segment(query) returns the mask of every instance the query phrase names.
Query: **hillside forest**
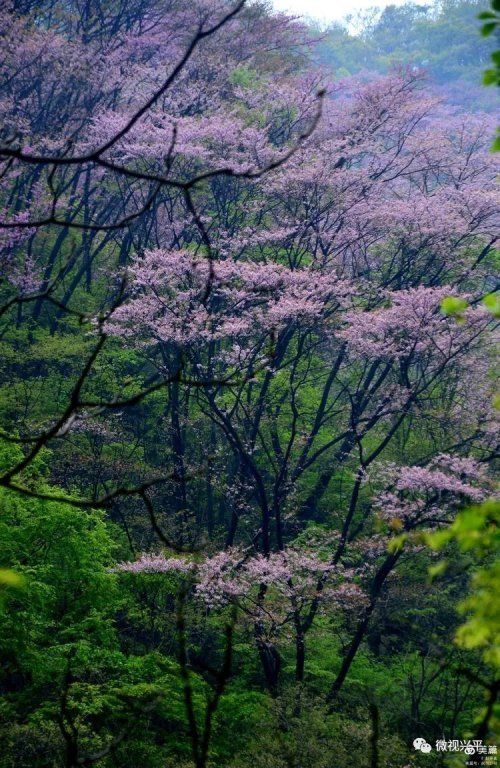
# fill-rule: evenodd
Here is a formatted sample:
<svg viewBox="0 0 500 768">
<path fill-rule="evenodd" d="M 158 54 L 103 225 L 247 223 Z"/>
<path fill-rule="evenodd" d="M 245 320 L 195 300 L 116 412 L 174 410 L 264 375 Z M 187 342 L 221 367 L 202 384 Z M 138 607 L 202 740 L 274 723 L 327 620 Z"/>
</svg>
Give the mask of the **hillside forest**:
<svg viewBox="0 0 500 768">
<path fill-rule="evenodd" d="M 470 0 L 374 9 L 323 29 L 250 0 L 3 0 L 0 20 L 0 768 L 454 768 L 496 765 L 500 717 L 499 505 L 495 498 L 499 398 L 495 370 L 495 331 L 498 324 L 498 154 L 490 151 L 496 130 L 496 90 L 480 83 L 497 43 L 499 0 L 489 8 Z"/>
</svg>

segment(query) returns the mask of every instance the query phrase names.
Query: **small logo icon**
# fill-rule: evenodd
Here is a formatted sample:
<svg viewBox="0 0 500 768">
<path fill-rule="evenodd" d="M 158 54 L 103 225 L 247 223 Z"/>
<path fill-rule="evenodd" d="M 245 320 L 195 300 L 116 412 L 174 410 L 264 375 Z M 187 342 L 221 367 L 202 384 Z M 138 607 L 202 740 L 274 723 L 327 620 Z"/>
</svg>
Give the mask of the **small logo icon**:
<svg viewBox="0 0 500 768">
<path fill-rule="evenodd" d="M 413 745 L 415 749 L 420 751 L 423 753 L 430 753 L 432 749 L 431 745 L 424 740 L 426 739 L 421 738 L 417 738 L 413 741 Z"/>
</svg>

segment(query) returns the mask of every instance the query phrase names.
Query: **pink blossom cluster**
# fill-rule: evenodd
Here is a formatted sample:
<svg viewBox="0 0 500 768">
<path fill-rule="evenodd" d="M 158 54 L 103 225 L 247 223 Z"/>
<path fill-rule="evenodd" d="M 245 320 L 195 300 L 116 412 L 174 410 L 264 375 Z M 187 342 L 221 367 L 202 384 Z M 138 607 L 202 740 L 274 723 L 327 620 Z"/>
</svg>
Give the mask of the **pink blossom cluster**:
<svg viewBox="0 0 500 768">
<path fill-rule="evenodd" d="M 356 581 L 358 572 L 322 559 L 316 553 L 287 547 L 285 550 L 264 555 L 258 553 L 250 555 L 237 548 L 220 551 L 198 563 L 188 558 L 176 557 L 167 558 L 162 554 L 143 554 L 137 561 L 120 563 L 114 568 L 117 572 L 140 573 L 166 573 L 189 574 L 194 578 L 194 593 L 204 605 L 211 609 L 222 608 L 230 602 L 236 600 L 246 615 L 257 616 L 264 620 L 271 620 L 275 626 L 289 622 L 292 610 L 303 610 L 315 599 L 320 601 L 323 610 L 328 610 L 328 606 L 349 610 L 359 608 L 366 601 L 363 591 Z"/>
<path fill-rule="evenodd" d="M 131 297 L 114 311 L 106 326 L 108 334 L 145 340 L 154 339 L 158 342 L 172 341 L 184 346 L 231 339 L 233 343 L 255 334 L 260 335 L 283 325 L 300 319 L 304 321 L 320 318 L 327 305 L 346 301 L 350 287 L 349 283 L 331 274 L 324 275 L 312 270 L 292 270 L 280 265 L 227 260 L 210 264 L 207 260 L 185 251 L 169 252 L 157 250 L 146 252 L 143 257 L 135 259 L 131 269 Z"/>
<path fill-rule="evenodd" d="M 484 495 L 484 491 L 460 480 L 452 474 L 446 473 L 438 469 L 430 469 L 426 467 L 402 467 L 400 471 L 396 484 L 398 490 L 422 492 L 443 491 L 459 495 L 463 495 L 478 500 Z"/>
<path fill-rule="evenodd" d="M 361 593 L 359 587 L 352 581 L 356 574 L 352 571 L 322 559 L 317 554 L 288 547 L 282 551 L 271 553 L 267 556 L 259 554 L 247 557 L 237 550 L 220 553 L 206 560 L 199 570 L 199 581 L 196 587 L 197 594 L 212 608 L 223 605 L 236 597 L 247 613 L 262 614 L 262 618 L 273 616 L 276 622 L 286 621 L 292 606 L 302 611 L 316 597 L 323 605 L 341 604 L 349 591 L 357 601 Z M 262 603 L 257 596 L 266 587 L 266 599 Z M 323 588 L 318 592 L 319 581 Z"/>
<path fill-rule="evenodd" d="M 437 288 L 421 287 L 398 291 L 387 294 L 389 306 L 365 312 L 353 311 L 346 313 L 347 327 L 340 333 L 347 341 L 351 350 L 357 354 L 369 358 L 404 358 L 414 354 L 431 353 L 439 360 L 446 358 L 459 349 L 465 338 L 474 334 L 477 322 L 485 324 L 487 320 L 486 315 L 481 309 L 471 313 L 471 320 L 475 322 L 464 327 L 443 316 L 440 307 L 442 300 L 454 292 L 448 285 Z"/>
<path fill-rule="evenodd" d="M 123 562 L 116 565 L 114 570 L 118 572 L 139 573 L 177 573 L 182 574 L 191 573 L 194 568 L 194 564 L 187 560 L 180 558 L 166 558 L 161 554 L 142 554 L 138 560 L 131 562 Z"/>
<path fill-rule="evenodd" d="M 394 464 L 387 464 L 378 470 L 378 479 L 390 484 L 388 489 L 376 494 L 374 505 L 384 520 L 389 521 L 398 519 L 410 526 L 418 522 L 431 519 L 435 522 L 445 519 L 451 510 L 464 499 L 477 502 L 485 498 L 489 492 L 488 479 L 484 470 L 476 460 L 443 454 L 434 459 L 426 466 L 398 466 Z"/>
</svg>

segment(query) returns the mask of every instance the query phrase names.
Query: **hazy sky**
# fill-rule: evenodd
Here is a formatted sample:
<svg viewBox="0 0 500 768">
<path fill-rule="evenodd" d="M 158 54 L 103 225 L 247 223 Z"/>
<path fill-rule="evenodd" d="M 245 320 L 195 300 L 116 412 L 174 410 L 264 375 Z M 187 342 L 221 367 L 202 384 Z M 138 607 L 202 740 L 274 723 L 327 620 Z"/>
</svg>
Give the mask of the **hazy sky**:
<svg viewBox="0 0 500 768">
<path fill-rule="evenodd" d="M 276 10 L 287 11 L 295 15 L 303 15 L 326 21 L 340 20 L 348 14 L 374 6 L 381 7 L 388 5 L 401 5 L 408 0 L 271 0 Z"/>
</svg>

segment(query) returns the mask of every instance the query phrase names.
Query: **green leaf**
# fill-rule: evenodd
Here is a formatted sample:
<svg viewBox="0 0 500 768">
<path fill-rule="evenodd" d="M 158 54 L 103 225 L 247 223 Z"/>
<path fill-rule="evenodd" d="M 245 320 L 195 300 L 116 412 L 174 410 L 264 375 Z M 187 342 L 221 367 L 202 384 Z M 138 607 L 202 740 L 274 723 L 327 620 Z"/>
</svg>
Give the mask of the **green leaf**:
<svg viewBox="0 0 500 768">
<path fill-rule="evenodd" d="M 500 294 L 490 294 L 485 296 L 482 303 L 491 313 L 496 319 L 500 317 Z"/>
<path fill-rule="evenodd" d="M 441 303 L 441 308 L 444 314 L 453 316 L 462 314 L 461 313 L 468 308 L 468 302 L 462 298 L 450 296 L 443 299 Z"/>
<path fill-rule="evenodd" d="M 390 554 L 394 554 L 398 552 L 403 549 L 407 539 L 407 534 L 403 534 L 393 538 L 389 541 L 387 549 Z"/>
<path fill-rule="evenodd" d="M 494 85 L 498 79 L 498 75 L 496 71 L 492 69 L 486 69 L 483 74 L 482 81 L 485 86 Z"/>
<path fill-rule="evenodd" d="M 485 37 L 486 37 L 493 33 L 497 25 L 497 24 L 496 20 L 495 22 L 490 22 L 483 25 L 481 29 L 481 35 Z"/>
<path fill-rule="evenodd" d="M 0 569 L 0 587 L 20 587 L 24 585 L 25 581 L 24 577 L 20 574 L 14 571 L 6 569 Z"/>
<path fill-rule="evenodd" d="M 444 560 L 429 567 L 428 572 L 431 583 L 438 577 L 444 574 L 448 567 L 448 562 Z"/>
</svg>

